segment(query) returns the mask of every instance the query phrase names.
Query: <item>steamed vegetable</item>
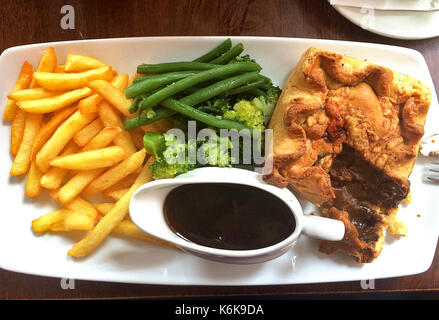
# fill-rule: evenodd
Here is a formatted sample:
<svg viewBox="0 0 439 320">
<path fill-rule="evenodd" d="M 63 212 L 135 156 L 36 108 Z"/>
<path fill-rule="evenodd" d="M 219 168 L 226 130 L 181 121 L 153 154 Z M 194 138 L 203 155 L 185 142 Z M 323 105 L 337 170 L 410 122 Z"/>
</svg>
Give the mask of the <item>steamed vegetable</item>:
<svg viewBox="0 0 439 320">
<path fill-rule="evenodd" d="M 222 55 L 211 61 L 210 62 L 210 63 L 217 64 L 225 64 L 231 61 L 241 54 L 241 53 L 244 49 L 242 43 L 239 43 L 233 47 Z"/>
<path fill-rule="evenodd" d="M 144 145 L 147 152 L 154 155 L 156 160 L 151 166 L 154 179 L 169 178 L 201 166 L 226 166 L 234 165 L 234 150 L 244 151 L 241 139 L 233 146 L 228 137 L 219 137 L 222 129 L 232 130 L 259 138 L 265 130 L 281 92 L 279 88 L 274 86 L 269 78 L 261 74 L 261 66 L 247 54 L 241 55 L 244 50 L 243 43 L 232 46 L 231 39 L 227 39 L 213 49 L 192 61 L 185 61 L 139 65 L 137 71 L 141 76 L 133 80 L 133 84 L 128 87 L 125 92 L 126 97 L 133 100 L 129 109 L 130 114 L 138 113 L 136 117 L 129 119 L 125 122 L 125 130 L 131 130 L 167 118 L 173 121 L 176 128 L 182 129 L 187 139 L 188 133 L 188 121 L 195 121 L 197 131 L 204 128 L 211 128 L 215 134 L 213 141 L 200 141 L 190 140 L 180 141 L 171 135 L 161 135 L 149 132 L 144 135 Z M 263 137 L 255 144 L 258 149 L 262 150 Z M 174 162 L 176 156 L 180 160 Z"/>
<path fill-rule="evenodd" d="M 198 62 L 209 62 L 221 55 L 227 51 L 232 47 L 232 43 L 230 38 L 228 38 L 210 51 L 198 58 L 193 61 Z"/>
<path fill-rule="evenodd" d="M 231 146 L 229 139 L 216 136 L 214 141 L 199 141 L 189 140 L 188 142 L 180 141 L 173 135 L 169 134 L 159 134 L 150 132 L 145 134 L 143 141 L 147 152 L 154 155 L 156 160 L 150 167 L 152 170 L 152 175 L 155 180 L 175 177 L 176 175 L 181 174 L 202 166 L 217 166 L 222 167 L 231 165 L 233 159 L 229 153 Z M 192 157 L 197 153 L 198 157 Z"/>
<path fill-rule="evenodd" d="M 157 91 L 146 97 L 139 111 L 155 106 L 164 100 L 172 96 L 181 92 L 186 89 L 207 81 L 242 72 L 260 71 L 260 67 L 258 64 L 250 62 L 244 62 L 240 63 L 236 63 L 204 71 L 185 78 L 171 84 L 161 90 Z"/>
</svg>

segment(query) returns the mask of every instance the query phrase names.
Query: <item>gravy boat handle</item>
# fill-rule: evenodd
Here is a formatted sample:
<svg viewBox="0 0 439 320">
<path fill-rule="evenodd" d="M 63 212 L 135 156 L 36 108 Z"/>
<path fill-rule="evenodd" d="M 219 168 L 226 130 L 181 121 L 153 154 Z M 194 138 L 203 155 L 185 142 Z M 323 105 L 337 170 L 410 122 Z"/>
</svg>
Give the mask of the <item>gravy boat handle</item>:
<svg viewBox="0 0 439 320">
<path fill-rule="evenodd" d="M 345 226 L 343 222 L 339 220 L 322 217 L 318 216 L 308 215 L 304 215 L 302 232 L 306 235 L 315 238 L 323 240 L 338 241 L 343 239 L 345 232 Z"/>
</svg>

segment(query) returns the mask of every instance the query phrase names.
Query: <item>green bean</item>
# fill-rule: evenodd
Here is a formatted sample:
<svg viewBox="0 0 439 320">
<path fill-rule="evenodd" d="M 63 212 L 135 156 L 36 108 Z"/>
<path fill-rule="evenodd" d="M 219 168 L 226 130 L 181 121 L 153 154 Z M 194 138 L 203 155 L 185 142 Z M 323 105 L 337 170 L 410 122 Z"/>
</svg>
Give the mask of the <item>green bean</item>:
<svg viewBox="0 0 439 320">
<path fill-rule="evenodd" d="M 218 108 L 213 106 L 204 105 L 196 108 L 202 112 L 209 113 L 213 113 L 217 115 L 222 115 L 222 111 Z"/>
<path fill-rule="evenodd" d="M 263 96 L 265 95 L 265 92 L 258 88 L 254 88 L 247 91 L 247 92 L 252 95 L 256 97 Z"/>
<path fill-rule="evenodd" d="M 160 103 L 165 107 L 178 112 L 190 118 L 201 122 L 216 128 L 233 130 L 231 129 L 239 130 L 247 129 L 251 134 L 252 129 L 248 127 L 241 123 L 225 119 L 221 119 L 215 116 L 205 113 L 194 108 L 186 104 L 172 98 L 168 98 Z"/>
<path fill-rule="evenodd" d="M 143 75 L 145 76 L 140 76 L 133 79 L 132 82 L 134 84 L 145 80 L 148 79 L 154 75 Z"/>
<path fill-rule="evenodd" d="M 248 92 L 248 91 L 253 89 L 258 88 L 266 83 L 266 80 L 262 78 L 263 79 L 258 79 L 255 81 L 248 83 L 244 85 L 231 90 L 227 92 L 227 95 L 233 95 Z"/>
<path fill-rule="evenodd" d="M 142 64 L 137 67 L 137 73 L 142 74 L 159 74 L 172 72 L 179 71 L 188 71 L 207 70 L 219 67 L 217 65 L 208 63 L 200 62 L 189 62 L 185 61 L 183 62 L 174 62 L 154 64 Z"/>
<path fill-rule="evenodd" d="M 147 80 L 160 79 L 166 74 L 171 74 L 175 72 L 168 72 L 170 73 L 160 74 L 150 74 L 137 77 L 132 80 L 132 82 L 133 84 Z M 187 73 L 198 72 L 196 71 L 176 71 L 179 72 L 189 72 Z"/>
<path fill-rule="evenodd" d="M 202 86 L 194 86 L 189 88 L 188 88 L 182 91 L 183 96 L 184 95 L 188 95 L 193 93 L 203 88 Z"/>
<path fill-rule="evenodd" d="M 209 86 L 204 88 L 199 89 L 193 93 L 179 100 L 181 102 L 186 104 L 190 106 L 196 105 L 200 103 L 208 100 L 211 98 L 221 94 L 232 88 L 234 88 L 251 81 L 260 77 L 259 72 L 249 72 L 237 76 L 220 81 Z M 154 116 L 152 117 L 145 113 L 145 111 L 141 114 L 142 120 L 138 119 L 138 126 L 145 124 L 144 121 L 149 121 L 157 118 Z M 144 109 L 143 106 L 145 99 L 141 102 L 136 102 L 137 109 L 132 109 L 130 105 L 130 112 L 135 113 L 140 105 L 142 110 Z M 140 96 L 133 101 L 133 105 Z M 134 123 L 134 119 L 130 121 Z"/>
<path fill-rule="evenodd" d="M 126 98 L 130 99 L 142 94 L 148 93 L 152 90 L 162 87 L 189 76 L 193 75 L 197 73 L 196 71 L 182 71 L 180 72 L 174 72 L 170 73 L 162 74 L 155 76 L 146 77 L 146 79 L 142 81 L 134 83 L 125 90 L 125 94 Z"/>
<path fill-rule="evenodd" d="M 271 80 L 270 82 L 266 82 L 260 85 L 259 88 L 266 90 L 272 87 L 273 86 Z"/>
<path fill-rule="evenodd" d="M 200 89 L 192 94 L 179 100 L 179 102 L 190 107 L 192 106 L 208 100 L 213 97 L 223 93 L 232 88 L 240 86 L 243 84 L 261 77 L 257 72 L 250 72 L 220 81 L 211 85 L 211 86 Z M 157 108 L 155 116 L 148 118 L 146 112 L 141 113 L 137 118 L 128 120 L 125 123 L 125 129 L 130 130 L 140 126 L 154 122 L 163 118 L 162 116 L 163 108 Z M 143 99 L 142 105 L 142 109 L 145 101 Z M 173 112 L 170 116 L 174 114 Z M 191 109 L 198 110 L 193 108 Z"/>
<path fill-rule="evenodd" d="M 143 81 L 148 80 L 150 80 L 162 77 L 164 75 L 160 74 L 147 74 L 149 75 L 145 75 L 134 78 L 132 81 L 133 84 Z M 183 72 L 185 72 L 184 70 Z M 189 72 L 191 72 L 190 70 Z"/>
<path fill-rule="evenodd" d="M 212 80 L 204 82 L 200 85 L 194 86 L 186 89 L 182 92 L 184 95 L 188 95 L 193 93 L 197 91 L 213 84 L 221 80 L 227 79 L 227 75 L 226 77 L 222 77 Z"/>
<path fill-rule="evenodd" d="M 232 60 L 237 56 L 239 56 L 244 49 L 243 44 L 241 43 L 239 43 L 233 47 L 226 52 L 222 55 L 211 61 L 208 63 L 215 64 L 226 64 Z"/>
<path fill-rule="evenodd" d="M 192 94 L 179 100 L 179 102 L 197 111 L 192 106 L 208 100 L 213 97 L 223 93 L 230 89 L 261 77 L 257 72 L 248 72 L 234 77 L 222 80 L 207 87 L 199 89 Z M 130 130 L 140 126 L 154 122 L 163 118 L 162 116 L 163 108 L 157 108 L 156 113 L 157 114 L 150 118 L 146 112 L 142 112 L 137 118 L 128 120 L 125 123 L 125 129 Z M 144 104 L 146 100 L 145 98 L 141 104 L 141 109 L 144 110 Z M 197 120 L 199 119 L 195 118 L 193 119 Z M 170 115 L 176 114 L 174 113 Z"/>
<path fill-rule="evenodd" d="M 236 63 L 230 64 L 213 69 L 200 72 L 200 73 L 190 76 L 173 83 L 170 85 L 152 94 L 145 99 L 142 105 L 142 108 L 151 108 L 158 104 L 162 101 L 184 90 L 200 83 L 232 74 L 245 72 L 260 71 L 261 67 L 257 64 L 252 62 L 244 62 L 240 63 Z"/>
<path fill-rule="evenodd" d="M 143 97 L 139 96 L 135 98 L 131 104 L 129 108 L 129 112 L 132 114 L 136 112 L 137 112 L 138 108 L 139 110 L 139 105 Z"/>
<path fill-rule="evenodd" d="M 208 100 L 214 97 L 224 93 L 231 89 L 235 88 L 259 78 L 260 76 L 258 72 L 249 72 L 242 74 L 229 78 L 219 81 L 207 87 L 202 88 L 187 96 L 179 100 L 181 102 L 192 106 Z"/>
<path fill-rule="evenodd" d="M 197 62 L 208 62 L 216 58 L 221 55 L 232 47 L 232 43 L 230 38 L 228 38 L 210 51 L 205 54 L 194 60 L 192 61 Z"/>
<path fill-rule="evenodd" d="M 156 108 L 155 112 L 155 116 L 152 118 L 148 118 L 147 114 L 143 113 L 139 114 L 139 116 L 134 118 L 128 119 L 124 124 L 124 129 L 127 131 L 137 128 L 144 125 L 150 124 L 159 120 L 170 117 L 171 116 L 176 114 L 177 112 L 173 110 L 163 107 L 161 108 Z"/>
</svg>

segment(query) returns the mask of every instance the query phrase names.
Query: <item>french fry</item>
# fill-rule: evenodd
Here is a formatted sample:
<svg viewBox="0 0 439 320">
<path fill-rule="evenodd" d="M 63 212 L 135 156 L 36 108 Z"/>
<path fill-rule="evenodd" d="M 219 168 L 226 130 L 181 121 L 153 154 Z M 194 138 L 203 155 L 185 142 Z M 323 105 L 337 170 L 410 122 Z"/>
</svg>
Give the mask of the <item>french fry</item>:
<svg viewBox="0 0 439 320">
<path fill-rule="evenodd" d="M 53 91 L 49 91 L 43 88 L 33 88 L 31 89 L 25 89 L 13 92 L 12 91 L 9 95 L 8 93 L 8 98 L 17 102 L 20 101 L 41 99 L 51 97 L 62 94 L 64 92 Z"/>
<path fill-rule="evenodd" d="M 43 174 L 36 164 L 35 160 L 34 159 L 31 163 L 28 175 L 24 194 L 27 196 L 31 197 L 35 197 L 41 194 L 42 190 L 42 186 L 40 182 L 43 175 Z"/>
<path fill-rule="evenodd" d="M 89 202 L 81 197 L 78 196 L 69 203 L 66 207 L 77 212 L 85 214 L 94 220 L 95 220 L 98 214 L 98 212 L 96 208 Z"/>
<path fill-rule="evenodd" d="M 78 131 L 86 125 L 95 119 L 96 115 L 92 114 L 82 114 L 79 110 L 74 113 L 58 127 L 49 140 L 45 143 L 36 156 L 36 161 L 38 166 L 42 172 L 46 172 L 50 166 L 50 161 L 58 156 L 61 151 Z"/>
<path fill-rule="evenodd" d="M 100 67 L 106 66 L 106 64 L 99 60 L 93 57 L 76 54 L 68 54 L 64 68 L 65 73 L 66 72 L 80 72 Z"/>
<path fill-rule="evenodd" d="M 84 87 L 75 90 L 69 91 L 52 97 L 41 99 L 34 100 L 18 101 L 17 104 L 20 108 L 30 113 L 47 113 L 56 111 L 68 106 L 92 94 L 92 92 L 88 87 Z"/>
<path fill-rule="evenodd" d="M 126 156 L 124 151 L 121 147 L 115 146 L 110 146 L 102 149 L 87 151 L 70 155 L 58 157 L 50 161 L 50 165 L 57 167 L 74 170 L 90 170 L 112 166 L 118 163 L 123 160 Z"/>
<path fill-rule="evenodd" d="M 139 168 L 129 175 L 116 183 L 102 192 L 102 197 L 105 198 L 112 197 L 109 195 L 113 192 L 131 187 L 134 183 L 141 170 L 141 168 Z"/>
<path fill-rule="evenodd" d="M 26 61 L 25 61 L 23 65 L 19 74 L 18 79 L 16 83 L 13 88 L 12 92 L 23 90 L 28 88 L 32 80 L 33 66 Z M 15 117 L 19 109 L 15 101 L 8 99 L 5 108 L 3 115 L 3 120 L 13 120 Z"/>
<path fill-rule="evenodd" d="M 43 120 L 43 115 L 27 115 L 26 118 L 25 127 L 21 143 L 11 168 L 10 175 L 18 175 L 26 173 L 29 169 L 32 158 L 32 152 L 33 142 L 39 130 Z M 44 53 L 37 68 L 37 71 L 47 71 L 51 72 L 55 68 L 57 59 L 53 47 L 49 47 Z M 35 195 L 41 192 L 40 187 L 37 183 L 38 179 L 42 174 L 34 164 L 27 184 L 25 194 L 31 195 Z M 34 88 L 36 85 L 33 78 L 29 84 L 29 88 Z M 27 86 L 22 88 L 27 90 Z M 18 107 L 19 103 L 17 103 Z"/>
<path fill-rule="evenodd" d="M 64 65 L 60 64 L 62 65 L 57 65 L 54 70 L 53 72 L 58 73 L 65 73 L 64 69 L 65 67 L 65 65 Z"/>
<path fill-rule="evenodd" d="M 109 81 L 113 78 L 113 72 L 109 66 L 99 67 L 101 68 L 92 69 L 87 71 L 75 73 L 64 73 L 42 72 L 34 72 L 33 76 L 36 80 L 39 85 L 44 88 L 50 90 L 58 91 L 63 90 L 72 90 L 85 87 L 90 81 L 99 79 Z"/>
<path fill-rule="evenodd" d="M 91 252 L 107 237 L 126 216 L 128 212 L 130 199 L 135 191 L 144 184 L 152 180 L 152 173 L 149 167 L 154 162 L 154 158 L 152 155 L 146 163 L 135 182 L 128 191 L 121 199 L 117 201 L 113 209 L 108 212 L 96 225 L 93 230 L 86 235 L 83 239 L 78 242 L 68 251 L 68 255 L 75 257 L 80 257 L 88 255 Z"/>
<path fill-rule="evenodd" d="M 152 132 L 156 133 L 161 134 L 163 133 L 162 129 L 155 123 L 151 123 L 151 124 L 141 126 L 140 129 L 146 133 L 147 132 Z M 142 144 L 143 142 L 143 135 L 142 137 Z"/>
<path fill-rule="evenodd" d="M 24 132 L 27 113 L 23 110 L 19 109 L 17 113 L 12 122 L 11 131 L 11 140 L 10 144 L 11 154 L 15 157 L 19 149 L 21 142 L 22 141 Z"/>
<path fill-rule="evenodd" d="M 50 167 L 47 172 L 42 175 L 40 182 L 41 186 L 47 189 L 57 189 L 62 183 L 69 171 L 70 170 L 62 168 L 54 167 Z M 71 140 L 64 149 L 61 154 L 63 156 L 67 155 L 72 154 L 78 151 L 79 147 Z"/>
<path fill-rule="evenodd" d="M 35 72 L 30 64 L 25 62 L 13 90 L 8 94 L 8 104 L 4 113 L 4 119 L 13 120 L 11 128 L 11 152 L 15 158 L 11 167 L 11 175 L 15 175 L 28 173 L 25 191 L 26 196 L 34 197 L 40 195 L 44 187 L 51 190 L 50 195 L 58 202 L 64 205 L 63 209 L 47 213 L 31 222 L 34 232 L 79 230 L 92 231 L 67 253 L 72 256 L 82 256 L 93 250 L 110 233 L 141 240 L 153 242 L 158 240 L 146 235 L 127 219 L 129 200 L 136 189 L 143 184 L 152 180 L 151 171 L 148 167 L 154 158 L 150 158 L 144 167 L 146 152 L 143 147 L 142 131 L 130 132 L 124 131 L 123 118 L 136 116 L 128 112 L 131 100 L 125 98 L 124 91 L 130 81 L 128 74 L 118 75 L 117 71 L 96 58 L 75 54 L 68 55 L 65 64 L 57 64 L 57 58 L 54 50 L 52 46 L 45 51 Z M 112 196 L 118 202 L 93 205 L 80 194 L 90 195 L 100 193 Z M 63 186 L 63 181 L 70 172 L 71 177 Z"/>
<path fill-rule="evenodd" d="M 129 188 L 124 188 L 122 189 L 121 189 L 110 191 L 107 193 L 110 198 L 117 201 L 121 199 L 129 190 Z"/>
<path fill-rule="evenodd" d="M 103 202 L 105 203 L 101 203 L 97 204 L 94 206 L 96 210 L 97 210 L 99 214 L 103 216 L 103 215 L 107 214 L 110 210 L 114 208 L 115 204 L 114 202 Z"/>
<path fill-rule="evenodd" d="M 102 80 L 95 80 L 88 83 L 87 86 L 89 88 L 93 91 L 101 96 L 109 102 L 121 113 L 125 116 L 130 118 L 135 116 L 129 112 L 129 107 L 131 103 L 130 100 L 126 99 L 123 93 L 113 86 L 110 82 Z"/>
<path fill-rule="evenodd" d="M 161 129 L 162 133 L 166 133 L 169 130 L 175 127 L 173 121 L 167 118 L 163 119 L 162 119 L 155 122 L 156 125 Z"/>
<path fill-rule="evenodd" d="M 10 170 L 10 175 L 19 175 L 27 173 L 30 166 L 32 149 L 34 139 L 37 134 L 42 122 L 43 118 L 43 114 L 27 114 L 25 122 L 25 126 L 22 140 L 16 156 Z"/>
<path fill-rule="evenodd" d="M 78 107 L 82 114 L 83 113 L 96 113 L 97 111 L 97 105 L 102 102 L 103 98 L 100 96 L 96 94 L 92 94 L 92 95 L 80 100 L 78 104 Z"/>
<path fill-rule="evenodd" d="M 35 138 L 34 143 L 32 149 L 32 159 L 35 159 L 36 155 L 41 148 L 48 140 L 60 125 L 77 110 L 77 106 L 75 104 L 74 106 L 68 107 L 53 113 L 53 114 L 49 121 L 43 125 Z"/>
<path fill-rule="evenodd" d="M 79 152 L 82 152 L 94 150 L 106 147 L 107 146 L 120 134 L 122 130 L 118 127 L 105 127 L 102 131 L 91 140 L 82 148 L 81 148 Z"/>
<path fill-rule="evenodd" d="M 115 234 L 121 236 L 135 239 L 159 245 L 164 245 L 176 249 L 178 248 L 174 245 L 165 241 L 149 235 L 138 228 L 132 221 L 125 219 L 115 226 L 113 230 L 112 229 L 112 234 Z"/>
<path fill-rule="evenodd" d="M 60 209 L 46 214 L 32 221 L 32 228 L 34 233 L 39 233 L 49 231 L 60 231 L 83 230 L 87 231 L 93 229 L 95 221 L 88 216 L 71 210 L 65 209 Z"/>
<path fill-rule="evenodd" d="M 83 198 L 79 196 L 75 198 L 72 201 L 66 205 L 66 208 L 73 211 L 84 214 L 95 220 L 98 214 L 98 210 L 89 202 Z M 59 197 L 59 189 L 58 189 L 50 191 L 50 195 L 55 201 L 60 202 Z"/>
<path fill-rule="evenodd" d="M 122 74 L 115 76 L 111 82 L 112 85 L 119 91 L 123 94 L 124 94 L 126 87 L 127 87 L 129 82 L 129 78 L 128 74 Z"/>
<path fill-rule="evenodd" d="M 105 168 L 99 168 L 97 169 L 80 171 L 76 174 L 67 182 L 62 186 L 59 192 L 59 199 L 62 204 L 66 205 L 78 196 L 86 186 L 103 172 L 104 172 Z"/>
<path fill-rule="evenodd" d="M 81 112 L 84 113 L 96 113 L 97 111 L 97 106 L 103 101 L 103 97 L 97 94 L 93 94 L 79 101 L 78 107 Z M 111 80 L 111 84 L 116 87 L 119 91 L 123 92 L 127 85 L 128 74 L 123 74 L 121 75 L 117 75 Z"/>
<path fill-rule="evenodd" d="M 45 51 L 43 55 L 35 72 L 52 72 L 55 70 L 57 63 L 57 59 L 55 51 L 53 47 L 48 47 Z M 33 77 L 29 87 L 33 88 L 37 87 L 37 83 L 35 78 Z"/>
<path fill-rule="evenodd" d="M 60 202 L 66 205 L 81 193 L 86 186 L 103 172 L 104 172 L 105 168 L 98 169 L 92 170 L 79 171 L 60 189 L 59 196 Z M 120 133 L 121 129 L 117 127 L 116 128 L 106 127 L 94 138 L 85 146 L 78 152 L 81 152 L 95 150 L 103 148 L 110 144 L 116 135 Z M 57 168 L 57 169 L 66 170 L 68 169 Z"/>
<path fill-rule="evenodd" d="M 103 101 L 98 107 L 98 114 L 105 126 L 110 127 L 120 127 L 123 131 L 115 138 L 114 143 L 118 146 L 122 147 L 125 151 L 128 156 L 138 151 L 133 141 L 129 132 L 123 130 L 124 126 L 123 122 L 119 116 L 113 108 L 107 101 Z"/>
<path fill-rule="evenodd" d="M 141 149 L 141 150 L 133 154 L 121 162 L 114 166 L 110 168 L 97 178 L 93 181 L 83 190 L 83 194 L 86 195 L 98 194 L 112 186 L 136 170 L 141 167 L 146 156 L 146 149 Z"/>
<path fill-rule="evenodd" d="M 137 149 L 139 150 L 143 148 L 144 148 L 143 142 L 143 138 L 144 134 L 137 128 L 128 132 L 130 133 L 133 142 Z"/>
<path fill-rule="evenodd" d="M 29 150 L 29 146 L 32 148 L 33 142 L 32 142 L 43 120 L 43 116 L 26 116 L 24 132 L 18 127 L 24 116 L 23 111 L 19 110 L 16 114 L 20 113 L 20 117 L 19 122 L 13 123 L 13 126 L 11 134 L 11 150 L 13 155 L 15 152 L 15 159 L 11 169 L 11 175 L 17 175 L 26 173 L 30 165 L 32 153 L 32 149 Z M 47 71 L 52 71 L 56 62 L 56 56 L 53 48 L 49 47 L 44 53 L 36 70 Z M 28 77 L 32 77 L 33 67 L 25 63 L 19 77 L 19 81 L 22 80 L 22 86 L 19 85 L 13 88 L 18 90 L 36 87 L 33 80 Z M 6 108 L 5 113 L 10 115 L 11 110 L 7 105 Z M 35 186 L 31 179 L 29 186 Z M 18 141 L 20 145 L 16 151 Z M 33 170 L 33 173 L 38 172 L 37 170 Z M 30 192 L 31 195 L 35 190 Z M 14 107 L 18 107 L 16 103 Z M 35 174 L 31 176 L 35 178 Z"/>
<path fill-rule="evenodd" d="M 79 131 L 77 132 L 73 138 L 73 141 L 79 146 L 84 146 L 98 134 L 102 131 L 104 127 L 102 122 L 100 118 L 96 118 L 96 119 L 83 128 Z"/>
</svg>

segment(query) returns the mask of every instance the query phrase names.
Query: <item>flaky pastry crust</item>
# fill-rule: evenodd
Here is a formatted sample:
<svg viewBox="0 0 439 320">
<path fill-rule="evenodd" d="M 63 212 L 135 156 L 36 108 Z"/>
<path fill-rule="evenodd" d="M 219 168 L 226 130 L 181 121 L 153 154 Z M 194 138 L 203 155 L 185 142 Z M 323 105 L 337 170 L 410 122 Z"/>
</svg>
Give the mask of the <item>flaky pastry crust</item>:
<svg viewBox="0 0 439 320">
<path fill-rule="evenodd" d="M 410 184 L 408 179 L 414 165 L 417 156 L 431 97 L 429 88 L 418 80 L 373 63 L 341 55 L 316 48 L 310 48 L 302 55 L 300 60 L 287 79 L 269 125 L 273 132 L 273 153 L 268 159 L 263 178 L 266 182 L 282 187 L 289 187 L 311 202 L 319 206 L 331 203 L 335 196 L 329 171 L 336 156 L 341 153 L 345 145 L 353 149 L 356 154 L 408 193 Z M 373 257 L 377 256 L 381 250 L 375 248 Z M 377 244 L 382 245 L 382 240 L 377 239 Z"/>
</svg>

